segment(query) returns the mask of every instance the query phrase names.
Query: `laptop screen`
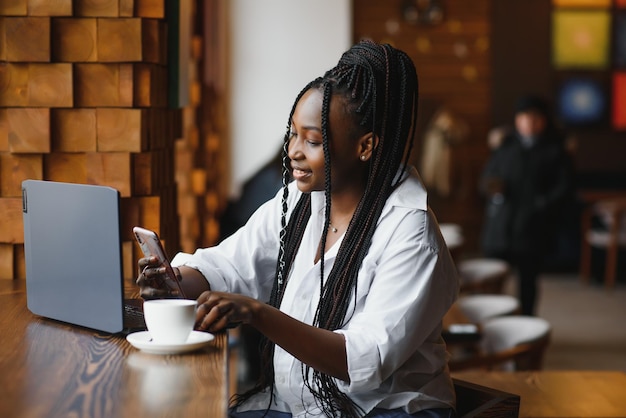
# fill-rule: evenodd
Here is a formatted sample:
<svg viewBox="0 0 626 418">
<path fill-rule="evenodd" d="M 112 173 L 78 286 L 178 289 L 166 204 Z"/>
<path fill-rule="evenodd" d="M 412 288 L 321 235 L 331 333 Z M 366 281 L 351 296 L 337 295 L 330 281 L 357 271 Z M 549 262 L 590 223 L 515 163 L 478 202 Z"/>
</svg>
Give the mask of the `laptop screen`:
<svg viewBox="0 0 626 418">
<path fill-rule="evenodd" d="M 30 311 L 38 315 L 81 326 L 113 333 L 123 331 L 123 282 L 119 211 L 119 191 L 109 187 L 36 180 L 26 180 L 22 183 L 23 203 L 24 237 L 26 268 L 27 304 Z"/>
</svg>

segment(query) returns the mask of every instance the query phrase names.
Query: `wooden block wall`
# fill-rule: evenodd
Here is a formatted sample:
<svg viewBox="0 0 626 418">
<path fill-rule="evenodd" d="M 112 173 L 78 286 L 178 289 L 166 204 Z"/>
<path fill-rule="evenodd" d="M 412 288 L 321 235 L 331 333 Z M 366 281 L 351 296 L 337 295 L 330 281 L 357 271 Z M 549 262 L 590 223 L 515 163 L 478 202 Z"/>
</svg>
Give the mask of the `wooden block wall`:
<svg viewBox="0 0 626 418">
<path fill-rule="evenodd" d="M 21 278 L 25 277 L 21 201 L 21 182 L 27 178 L 112 186 L 119 190 L 122 197 L 122 234 L 126 277 L 134 277 L 140 252 L 131 235 L 132 226 L 139 225 L 156 230 L 163 239 L 167 250 L 172 255 L 180 249 L 175 176 L 176 140 L 183 135 L 181 110 L 169 109 L 167 101 L 167 10 L 165 0 L 1 0 L 0 5 L 0 214 L 0 279 Z"/>
<path fill-rule="evenodd" d="M 227 160 L 225 156 L 224 138 L 227 132 L 225 115 L 226 101 L 224 94 L 226 90 L 221 76 L 217 74 L 208 77 L 205 72 L 207 67 L 224 69 L 225 37 L 214 38 L 207 36 L 207 32 L 212 34 L 225 32 L 224 2 L 218 1 L 198 1 L 194 16 L 204 16 L 204 25 L 198 25 L 199 19 L 195 19 L 196 23 L 191 41 L 190 64 L 190 104 L 181 114 L 182 137 L 176 144 L 176 176 L 178 203 L 178 213 L 180 224 L 180 246 L 183 251 L 192 252 L 197 248 L 215 244 L 220 235 L 218 219 L 226 203 L 228 191 L 224 180 L 227 169 Z"/>
</svg>

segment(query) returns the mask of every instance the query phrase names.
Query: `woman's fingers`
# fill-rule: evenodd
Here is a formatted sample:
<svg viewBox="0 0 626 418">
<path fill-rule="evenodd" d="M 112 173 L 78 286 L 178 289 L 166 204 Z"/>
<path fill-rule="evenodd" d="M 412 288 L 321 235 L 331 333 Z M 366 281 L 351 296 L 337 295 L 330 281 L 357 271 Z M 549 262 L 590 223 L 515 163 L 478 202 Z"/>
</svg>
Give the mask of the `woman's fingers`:
<svg viewBox="0 0 626 418">
<path fill-rule="evenodd" d="M 144 269 L 148 266 L 156 266 L 158 265 L 158 261 L 156 257 L 143 257 L 138 260 L 139 275 L 140 274 L 141 274 Z"/>
<path fill-rule="evenodd" d="M 169 296 L 169 291 L 164 289 L 159 289 L 152 287 L 142 287 L 140 290 L 140 296 L 144 299 L 152 299 L 163 298 Z"/>
<path fill-rule="evenodd" d="M 138 273 L 137 284 L 141 286 L 149 285 L 150 280 L 157 274 L 158 266 L 154 257 L 147 257 L 139 259 L 138 264 Z"/>
<path fill-rule="evenodd" d="M 145 299 L 161 298 L 170 296 L 170 290 L 165 283 L 165 268 L 161 266 L 155 257 L 146 257 L 139 259 L 138 264 L 139 274 L 136 283 L 140 288 L 140 296 Z"/>
<path fill-rule="evenodd" d="M 196 313 L 196 328 L 201 330 L 214 331 L 221 330 L 227 327 L 230 322 L 231 317 L 235 312 L 235 305 L 230 301 L 215 294 L 215 292 L 204 292 L 198 300 L 198 307 Z"/>
</svg>

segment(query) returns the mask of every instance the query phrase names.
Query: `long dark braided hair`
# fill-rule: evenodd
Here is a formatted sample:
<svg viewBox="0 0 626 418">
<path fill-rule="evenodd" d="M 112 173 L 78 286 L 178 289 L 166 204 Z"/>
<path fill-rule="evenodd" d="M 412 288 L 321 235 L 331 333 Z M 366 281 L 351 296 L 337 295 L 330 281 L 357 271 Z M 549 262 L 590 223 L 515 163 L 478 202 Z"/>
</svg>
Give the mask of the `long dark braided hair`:
<svg viewBox="0 0 626 418">
<path fill-rule="evenodd" d="M 331 198 L 329 136 L 329 111 L 331 98 L 343 100 L 346 116 L 353 119 L 356 134 L 371 132 L 378 138 L 378 145 L 373 150 L 365 192 L 355 211 L 328 277 L 324 281 L 324 255 L 320 259 L 320 299 L 313 325 L 330 330 L 340 329 L 346 322 L 350 302 L 357 287 L 357 273 L 369 249 L 376 225 L 388 196 L 404 177 L 414 137 L 418 104 L 418 83 L 415 68 L 410 58 L 403 52 L 388 45 L 377 44 L 366 40 L 355 45 L 343 54 L 337 66 L 307 85 L 297 97 L 289 116 L 283 154 L 283 200 L 279 253 L 276 275 L 269 303 L 276 308 L 280 306 L 290 270 L 311 213 L 310 194 L 302 194 L 287 223 L 287 204 L 290 170 L 287 152 L 293 114 L 300 99 L 309 89 L 315 88 L 323 91 L 322 116 L 322 130 L 325 161 L 325 175 L 326 217 L 320 245 L 322 252 L 325 247 L 329 222 Z M 346 394 L 340 391 L 332 377 L 303 365 L 304 381 L 324 415 L 335 417 L 359 417 L 364 413 Z M 237 406 L 259 391 L 270 390 L 269 410 L 273 400 L 274 371 L 273 366 L 274 343 L 263 337 L 261 377 L 253 389 L 233 399 Z M 332 140 L 348 140 L 343 137 Z"/>
</svg>

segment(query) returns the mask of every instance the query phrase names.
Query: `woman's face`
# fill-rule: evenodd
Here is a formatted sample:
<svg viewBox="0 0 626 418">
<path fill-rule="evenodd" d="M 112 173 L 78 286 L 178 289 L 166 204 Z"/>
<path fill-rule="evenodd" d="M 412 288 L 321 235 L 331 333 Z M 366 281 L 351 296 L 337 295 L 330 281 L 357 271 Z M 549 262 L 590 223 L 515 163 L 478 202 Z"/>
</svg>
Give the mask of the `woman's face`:
<svg viewBox="0 0 626 418">
<path fill-rule="evenodd" d="M 324 190 L 325 181 L 323 139 L 321 127 L 321 119 L 323 95 L 318 89 L 312 88 L 304 94 L 296 106 L 291 123 L 290 138 L 288 148 L 288 154 L 291 161 L 292 175 L 300 190 L 305 193 Z M 359 178 L 361 171 L 366 164 L 360 160 L 357 142 L 350 137 L 350 118 L 346 116 L 339 99 L 335 97 L 331 101 L 329 117 L 330 131 L 329 147 L 331 154 L 331 160 L 332 186 L 333 192 L 340 192 L 343 188 L 352 185 L 355 179 Z"/>
</svg>

